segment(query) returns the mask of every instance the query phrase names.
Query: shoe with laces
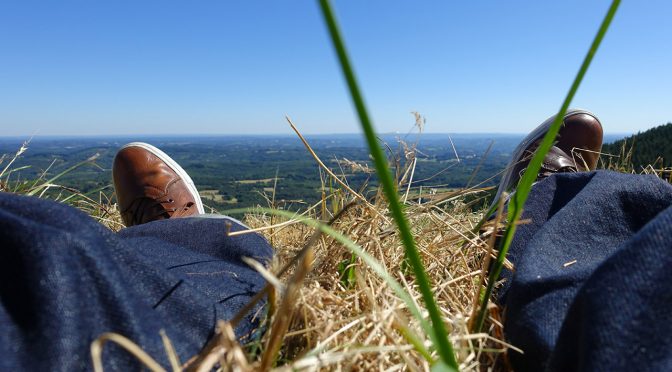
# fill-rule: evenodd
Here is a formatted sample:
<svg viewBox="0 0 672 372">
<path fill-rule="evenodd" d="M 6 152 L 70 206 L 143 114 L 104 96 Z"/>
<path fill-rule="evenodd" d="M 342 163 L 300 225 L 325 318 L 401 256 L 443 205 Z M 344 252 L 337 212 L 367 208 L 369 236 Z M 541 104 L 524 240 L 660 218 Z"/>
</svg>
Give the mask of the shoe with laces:
<svg viewBox="0 0 672 372">
<path fill-rule="evenodd" d="M 556 173 L 565 172 L 572 172 L 591 171 L 596 169 L 603 138 L 603 130 L 600 122 L 594 114 L 584 110 L 569 110 L 564 116 L 562 126 L 559 131 L 554 145 L 547 154 L 537 175 L 537 181 Z M 530 161 L 544 136 L 555 120 L 554 115 L 541 124 L 527 136 L 523 140 L 514 151 L 512 159 L 507 167 L 494 200 L 498 200 L 503 191 L 512 192 L 516 188 Z"/>
<path fill-rule="evenodd" d="M 197 189 L 189 176 L 180 165 L 159 149 L 146 143 L 138 142 L 132 142 L 122 147 L 116 155 L 113 164 L 113 181 L 122 218 L 126 226 L 132 226 L 163 219 L 185 217 L 204 213 L 203 205 Z"/>
</svg>

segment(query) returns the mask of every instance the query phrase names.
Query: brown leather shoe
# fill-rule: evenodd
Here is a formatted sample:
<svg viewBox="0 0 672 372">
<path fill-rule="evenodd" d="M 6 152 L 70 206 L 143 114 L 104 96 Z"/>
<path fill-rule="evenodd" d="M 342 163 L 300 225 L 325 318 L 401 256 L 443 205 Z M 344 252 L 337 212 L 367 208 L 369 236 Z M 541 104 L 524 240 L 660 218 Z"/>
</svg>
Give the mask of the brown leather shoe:
<svg viewBox="0 0 672 372">
<path fill-rule="evenodd" d="M 122 219 L 127 227 L 162 219 L 184 217 L 204 213 L 203 205 L 198 192 L 193 182 L 187 173 L 173 159 L 157 148 L 146 143 L 134 142 L 123 146 L 116 155 L 113 166 L 113 179 Z"/>
<path fill-rule="evenodd" d="M 602 145 L 603 133 L 602 125 L 595 115 L 585 110 L 569 110 L 564 117 L 563 124 L 557 135 L 555 144 L 548 153 L 537 176 L 537 181 L 558 172 L 575 172 L 595 170 Z M 544 136 L 554 121 L 555 115 L 545 121 L 528 135 L 513 152 L 513 157 L 504 174 L 495 198 L 495 202 L 504 191 L 510 192 L 516 188 L 531 159 Z"/>
</svg>

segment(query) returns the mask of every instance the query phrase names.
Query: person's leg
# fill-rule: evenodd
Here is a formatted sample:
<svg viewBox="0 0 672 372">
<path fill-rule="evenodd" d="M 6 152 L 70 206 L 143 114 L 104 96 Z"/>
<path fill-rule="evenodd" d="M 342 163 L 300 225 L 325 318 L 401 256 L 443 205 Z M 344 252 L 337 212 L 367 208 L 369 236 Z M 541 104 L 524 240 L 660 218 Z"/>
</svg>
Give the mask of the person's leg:
<svg viewBox="0 0 672 372">
<path fill-rule="evenodd" d="M 583 172 L 595 169 L 602 138 L 602 127 L 595 116 L 585 111 L 572 111 L 565 116 L 558 141 L 547 156 L 526 204 L 522 219 L 530 222 L 519 226 L 507 257 L 514 263 L 515 272 L 504 272 L 505 286 L 499 290 L 499 301 L 505 308 L 504 330 L 508 340 L 523 350 L 525 354 L 509 353 L 515 370 L 527 371 L 550 370 L 618 370 L 630 367 L 658 370 L 672 367 L 672 359 L 667 351 L 672 345 L 672 319 L 666 306 L 672 301 L 672 292 L 667 284 L 672 280 L 671 260 L 672 254 L 672 186 L 652 176 L 629 175 L 603 171 Z M 542 124 L 520 144 L 498 190 L 513 191 L 538 143 L 550 124 L 552 118 Z M 576 151 L 582 160 L 577 162 Z"/>
<path fill-rule="evenodd" d="M 511 351 L 510 356 L 516 370 L 603 370 L 622 369 L 628 366 L 642 368 L 666 365 L 671 368 L 672 359 L 668 351 L 672 345 L 672 312 L 667 309 L 672 300 L 672 291 L 668 285 L 672 278 L 672 186 L 652 176 L 639 176 L 599 171 L 587 173 L 558 174 L 540 182 L 533 187 L 522 217 L 531 223 L 520 226 L 511 247 L 509 258 L 515 265 L 515 274 L 507 276 L 510 282 L 501 292 L 501 301 L 506 308 L 505 331 L 508 340 L 524 350 L 524 356 Z"/>
<path fill-rule="evenodd" d="M 208 290 L 211 282 L 226 278 L 228 291 L 216 307 L 218 319 L 230 319 L 247 301 L 247 294 L 258 292 L 257 284 L 263 282 L 259 274 L 242 261 L 242 257 L 252 258 L 267 264 L 273 254 L 269 244 L 259 234 L 240 234 L 235 237 L 228 237 L 226 231 L 234 232 L 247 229 L 243 223 L 231 217 L 204 213 L 204 208 L 196 186 L 188 174 L 175 160 L 159 149 L 147 143 L 135 142 L 123 146 L 115 157 L 113 167 L 113 181 L 122 216 L 128 228 L 119 233 L 119 237 L 137 242 L 150 252 L 150 256 L 158 258 L 155 265 L 165 267 L 172 272 L 190 278 L 190 283 Z M 244 321 L 237 333 L 244 334 L 249 333 L 251 326 Z M 163 248 L 163 242 L 182 247 L 179 251 Z"/>
<path fill-rule="evenodd" d="M 672 370 L 672 297 L 672 208 L 668 207 L 648 222 L 613 253 L 584 283 L 569 311 L 559 335 L 557 345 L 550 359 L 549 367 L 557 371 L 576 370 L 613 370 L 668 371 Z M 655 205 L 650 211 L 633 214 L 629 221 L 633 226 L 645 222 L 640 219 L 659 207 Z M 668 197 L 661 203 L 669 205 L 671 193 L 669 186 L 663 194 Z M 650 208 L 646 203 L 642 203 L 637 208 Z M 639 195 L 632 198 L 641 200 L 643 196 Z M 651 199 L 662 199 L 660 194 Z"/>
<path fill-rule="evenodd" d="M 173 201 L 186 199 L 174 195 L 185 190 L 170 188 L 182 182 L 170 176 L 170 181 L 162 186 L 156 183 L 148 189 L 166 191 L 160 201 L 126 199 L 145 209 L 129 212 L 127 216 L 144 219 L 155 215 L 155 220 L 125 229 L 115 235 L 85 214 L 65 205 L 39 199 L 0 193 L 0 360 L 0 370 L 91 370 L 89 349 L 92 341 L 104 332 L 117 332 L 131 339 L 164 365 L 168 365 L 159 330 L 165 329 L 183 361 L 197 353 L 213 333 L 216 319 L 230 319 L 266 283 L 260 275 L 241 260 L 244 255 L 266 263 L 272 258 L 272 249 L 264 238 L 256 234 L 247 234 L 231 237 L 225 232 L 246 229 L 233 219 L 175 218 L 185 205 L 176 205 Z M 115 370 L 137 369 L 138 364 L 118 347 L 110 343 L 103 354 L 105 367 Z M 236 329 L 238 336 L 245 339 L 255 326 L 254 318 L 259 319 L 259 306 Z"/>
</svg>

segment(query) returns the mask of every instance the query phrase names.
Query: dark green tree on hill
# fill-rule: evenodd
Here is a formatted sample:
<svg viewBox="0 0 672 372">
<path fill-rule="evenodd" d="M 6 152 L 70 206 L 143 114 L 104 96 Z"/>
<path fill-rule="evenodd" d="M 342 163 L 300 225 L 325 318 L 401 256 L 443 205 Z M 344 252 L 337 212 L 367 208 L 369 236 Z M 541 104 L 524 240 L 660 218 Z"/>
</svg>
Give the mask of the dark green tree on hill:
<svg viewBox="0 0 672 372">
<path fill-rule="evenodd" d="M 632 151 L 630 161 L 635 170 L 640 170 L 650 164 L 658 167 L 662 166 L 667 167 L 672 167 L 672 122 L 656 127 L 612 143 L 604 145 L 602 150 L 603 154 L 621 155 L 625 145 L 625 152 Z M 606 164 L 610 161 L 606 156 L 602 156 Z"/>
</svg>

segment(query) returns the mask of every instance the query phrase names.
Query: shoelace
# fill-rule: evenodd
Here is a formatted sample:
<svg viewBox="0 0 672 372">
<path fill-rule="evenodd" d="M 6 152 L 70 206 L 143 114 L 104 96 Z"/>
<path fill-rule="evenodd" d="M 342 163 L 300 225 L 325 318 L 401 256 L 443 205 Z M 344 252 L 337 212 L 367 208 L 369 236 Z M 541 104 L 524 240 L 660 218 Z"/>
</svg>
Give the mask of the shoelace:
<svg viewBox="0 0 672 372">
<path fill-rule="evenodd" d="M 168 207 L 164 204 L 171 204 L 175 202 L 172 198 L 164 199 L 154 199 L 146 197 L 142 197 L 135 200 L 127 210 L 132 213 L 132 224 L 137 225 L 149 221 L 157 220 L 159 217 L 170 218 L 175 218 L 192 214 L 191 211 L 195 204 L 194 202 L 188 202 L 184 205 L 178 208 L 176 207 Z"/>
<path fill-rule="evenodd" d="M 556 173 L 574 173 L 578 172 L 578 168 L 574 162 L 564 151 L 554 145 L 549 151 L 546 156 L 537 175 L 536 181 L 539 181 Z M 537 147 L 535 147 L 527 151 L 528 155 L 524 160 L 528 160 L 532 158 Z M 549 156 L 555 156 L 556 167 L 550 167 L 551 163 L 547 162 Z M 527 166 L 519 171 L 519 178 L 522 178 L 523 175 L 527 168 Z"/>
<path fill-rule="evenodd" d="M 574 166 L 565 166 L 555 170 L 550 168 L 546 167 L 542 164 L 542 166 L 540 170 L 537 175 L 537 181 L 539 181 L 552 175 L 556 173 L 574 173 L 578 172 L 577 168 Z"/>
<path fill-rule="evenodd" d="M 171 218 L 178 218 L 183 216 L 187 216 L 192 214 L 191 210 L 196 204 L 193 202 L 187 202 L 184 206 L 178 209 L 179 208 L 172 208 L 173 212 L 171 216 Z"/>
</svg>

